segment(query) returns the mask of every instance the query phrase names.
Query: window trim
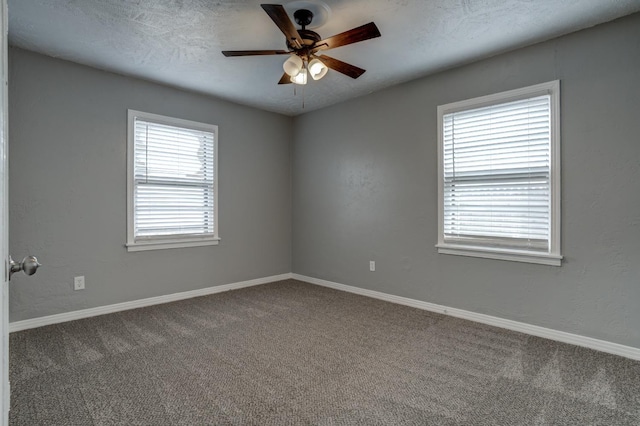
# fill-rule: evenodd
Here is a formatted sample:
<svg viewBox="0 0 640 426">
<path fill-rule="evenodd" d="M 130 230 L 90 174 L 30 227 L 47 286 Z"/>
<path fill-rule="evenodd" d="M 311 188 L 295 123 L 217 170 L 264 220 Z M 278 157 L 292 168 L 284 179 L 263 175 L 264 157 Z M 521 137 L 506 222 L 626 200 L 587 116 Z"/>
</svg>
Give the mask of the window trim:
<svg viewBox="0 0 640 426">
<path fill-rule="evenodd" d="M 210 124 L 181 119 L 128 109 L 127 120 L 127 240 L 126 247 L 129 252 L 137 251 L 218 245 L 220 240 L 219 235 L 218 206 L 218 126 Z M 134 152 L 135 146 L 134 133 L 135 119 L 137 118 L 160 124 L 210 132 L 214 134 L 213 148 L 214 152 L 214 180 L 213 184 L 214 198 L 214 231 L 213 236 L 198 236 L 145 239 L 136 241 L 134 233 L 134 161 L 135 157 Z"/>
<path fill-rule="evenodd" d="M 437 106 L 438 168 L 438 242 L 436 246 L 439 254 L 446 254 L 476 257 L 559 266 L 562 262 L 561 247 L 561 218 L 560 121 L 560 81 L 556 80 L 522 88 Z M 549 253 L 544 253 L 506 248 L 498 248 L 486 246 L 471 246 L 444 242 L 444 151 L 443 116 L 450 113 L 534 97 L 544 95 L 550 95 L 550 186 L 551 193 L 550 202 L 550 220 Z"/>
</svg>

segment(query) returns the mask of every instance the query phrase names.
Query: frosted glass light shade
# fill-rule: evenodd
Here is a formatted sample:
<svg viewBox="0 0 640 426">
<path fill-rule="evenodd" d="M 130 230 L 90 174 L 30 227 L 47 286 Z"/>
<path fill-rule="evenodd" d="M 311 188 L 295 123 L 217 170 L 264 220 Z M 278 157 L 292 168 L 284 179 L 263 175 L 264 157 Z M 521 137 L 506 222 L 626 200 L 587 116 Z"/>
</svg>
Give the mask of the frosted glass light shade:
<svg viewBox="0 0 640 426">
<path fill-rule="evenodd" d="M 299 73 L 303 67 L 303 61 L 300 57 L 295 55 L 292 55 L 284 62 L 283 67 L 285 73 L 292 77 L 294 77 L 299 74 Z"/>
<path fill-rule="evenodd" d="M 322 78 L 326 75 L 328 71 L 328 67 L 318 59 L 314 58 L 309 64 L 308 68 L 310 73 L 313 80 L 318 80 Z"/>
<path fill-rule="evenodd" d="M 291 82 L 301 85 L 306 85 L 307 83 L 307 70 L 303 68 L 298 74 L 292 77 L 291 78 Z"/>
</svg>

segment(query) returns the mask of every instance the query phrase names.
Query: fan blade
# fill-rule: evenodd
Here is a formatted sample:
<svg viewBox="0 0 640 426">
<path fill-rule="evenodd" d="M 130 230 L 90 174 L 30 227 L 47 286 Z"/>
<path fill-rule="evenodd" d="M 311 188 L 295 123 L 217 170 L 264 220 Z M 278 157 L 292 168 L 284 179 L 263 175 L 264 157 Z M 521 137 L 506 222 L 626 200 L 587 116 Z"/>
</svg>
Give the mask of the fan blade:
<svg viewBox="0 0 640 426">
<path fill-rule="evenodd" d="M 279 81 L 278 84 L 291 84 L 291 77 L 286 73 L 285 72 Z"/>
<path fill-rule="evenodd" d="M 321 50 L 326 50 L 363 41 L 381 36 L 376 24 L 372 22 L 350 30 L 319 41 L 314 44 L 313 51 L 314 52 Z"/>
<path fill-rule="evenodd" d="M 325 55 L 317 57 L 322 62 L 329 68 L 344 74 L 354 79 L 356 79 L 363 74 L 366 70 L 347 63 L 334 58 L 329 57 Z"/>
<path fill-rule="evenodd" d="M 261 4 L 261 6 L 286 37 L 289 42 L 289 44 L 297 48 L 302 47 L 303 41 L 292 21 L 290 19 L 286 11 L 282 5 L 276 4 Z"/>
<path fill-rule="evenodd" d="M 222 51 L 222 54 L 227 57 L 243 56 L 266 55 L 279 55 L 288 54 L 292 52 L 281 50 L 245 50 L 241 51 Z"/>
</svg>

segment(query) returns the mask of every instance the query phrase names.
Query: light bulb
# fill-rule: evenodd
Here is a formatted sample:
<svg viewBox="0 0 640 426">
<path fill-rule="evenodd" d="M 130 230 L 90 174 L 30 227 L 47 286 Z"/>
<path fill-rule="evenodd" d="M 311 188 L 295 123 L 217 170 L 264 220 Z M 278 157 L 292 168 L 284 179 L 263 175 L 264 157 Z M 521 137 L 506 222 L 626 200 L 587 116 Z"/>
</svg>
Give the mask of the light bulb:
<svg viewBox="0 0 640 426">
<path fill-rule="evenodd" d="M 309 64 L 309 72 L 314 80 L 318 80 L 324 77 L 328 71 L 328 69 L 325 64 L 318 59 L 319 58 L 314 58 Z"/>
<path fill-rule="evenodd" d="M 283 67 L 285 73 L 292 77 L 297 76 L 300 71 L 303 67 L 303 62 L 301 58 L 295 55 L 292 55 L 284 62 Z"/>
<path fill-rule="evenodd" d="M 307 83 L 307 70 L 303 68 L 297 75 L 291 77 L 291 82 L 301 85 L 306 85 Z"/>
</svg>

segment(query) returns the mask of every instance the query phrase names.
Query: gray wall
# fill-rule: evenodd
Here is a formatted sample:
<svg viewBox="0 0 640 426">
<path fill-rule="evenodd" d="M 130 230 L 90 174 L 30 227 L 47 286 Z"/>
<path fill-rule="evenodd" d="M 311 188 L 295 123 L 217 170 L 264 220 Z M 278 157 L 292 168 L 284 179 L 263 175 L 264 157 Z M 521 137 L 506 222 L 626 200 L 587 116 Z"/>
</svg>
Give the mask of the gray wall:
<svg viewBox="0 0 640 426">
<path fill-rule="evenodd" d="M 304 275 L 538 325 L 628 345 L 640 348 L 640 55 L 640 14 L 402 85 L 352 101 L 297 117 L 294 121 L 293 184 L 293 271 Z M 562 148 L 562 244 L 565 260 L 562 267 L 556 267 L 438 254 L 434 246 L 437 240 L 437 160 L 436 109 L 437 105 L 553 80 L 561 79 Z M 368 260 L 377 261 L 377 272 L 368 272 Z"/>
<path fill-rule="evenodd" d="M 290 118 L 57 60 L 17 49 L 10 50 L 10 250 L 16 258 L 32 252 L 45 264 L 35 277 L 15 276 L 10 287 L 12 321 L 235 282 L 293 271 L 297 273 L 640 347 L 640 190 L 640 84 L 640 14 L 614 22 L 412 82 L 296 118 Z M 555 79 L 562 80 L 562 212 L 563 264 L 562 268 L 437 254 L 436 105 L 538 83 Z M 218 124 L 220 132 L 220 230 L 222 241 L 220 246 L 128 253 L 126 248 L 126 108 Z M 86 275 L 87 290 L 72 291 L 74 275 Z M 368 260 L 376 260 L 378 272 L 368 272 Z"/>
<path fill-rule="evenodd" d="M 291 118 L 101 71 L 17 49 L 11 49 L 9 82 L 10 186 L 10 251 L 17 259 L 29 253 L 36 255 L 44 266 L 34 277 L 15 275 L 10 287 L 10 316 L 13 321 L 286 273 L 291 272 Z M 219 125 L 219 215 L 221 243 L 217 246 L 138 252 L 126 252 L 126 121 L 128 108 Z M 86 275 L 86 291 L 72 291 L 74 275 Z"/>
</svg>

